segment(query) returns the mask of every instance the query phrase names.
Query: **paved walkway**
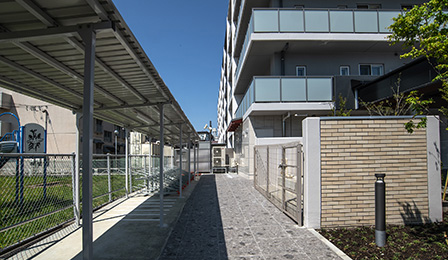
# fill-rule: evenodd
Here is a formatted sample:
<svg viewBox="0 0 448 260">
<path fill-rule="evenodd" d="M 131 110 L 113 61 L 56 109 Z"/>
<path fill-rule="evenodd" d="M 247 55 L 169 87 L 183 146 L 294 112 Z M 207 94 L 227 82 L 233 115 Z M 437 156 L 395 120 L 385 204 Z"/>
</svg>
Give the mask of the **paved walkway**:
<svg viewBox="0 0 448 260">
<path fill-rule="evenodd" d="M 94 213 L 94 240 L 93 247 L 94 259 L 119 260 L 123 259 L 200 260 L 206 259 L 221 260 L 231 259 L 342 259 L 334 252 L 338 252 L 314 231 L 299 227 L 262 196 L 253 186 L 253 181 L 235 174 L 219 174 L 215 175 L 202 175 L 199 182 L 195 181 L 185 189 L 182 198 L 176 195 L 167 196 L 165 202 L 165 228 L 160 228 L 158 216 L 158 195 L 146 196 L 142 194 L 133 194 L 129 199 L 119 200 Z M 11 259 L 64 259 L 82 259 L 82 248 L 81 229 L 73 225 L 29 247 L 18 254 L 11 257 Z"/>
<path fill-rule="evenodd" d="M 328 246 L 322 242 L 318 235 L 307 229 L 298 227 L 294 222 L 281 212 L 253 188 L 253 181 L 236 175 L 224 174 L 216 175 L 203 175 L 187 202 L 181 215 L 170 236 L 160 259 L 167 260 L 180 259 L 184 260 L 211 259 L 315 259 L 342 259 Z"/>
</svg>

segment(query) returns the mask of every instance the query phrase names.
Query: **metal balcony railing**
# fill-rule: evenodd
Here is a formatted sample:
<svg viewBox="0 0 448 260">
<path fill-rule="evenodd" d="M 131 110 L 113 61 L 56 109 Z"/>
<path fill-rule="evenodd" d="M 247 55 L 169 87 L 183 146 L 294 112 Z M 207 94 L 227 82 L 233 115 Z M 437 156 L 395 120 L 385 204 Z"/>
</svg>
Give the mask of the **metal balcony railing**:
<svg viewBox="0 0 448 260">
<path fill-rule="evenodd" d="M 249 108 L 254 103 L 273 103 L 296 102 L 331 102 L 333 99 L 333 77 L 254 77 L 254 78 L 238 107 L 234 118 L 242 118 Z"/>
</svg>

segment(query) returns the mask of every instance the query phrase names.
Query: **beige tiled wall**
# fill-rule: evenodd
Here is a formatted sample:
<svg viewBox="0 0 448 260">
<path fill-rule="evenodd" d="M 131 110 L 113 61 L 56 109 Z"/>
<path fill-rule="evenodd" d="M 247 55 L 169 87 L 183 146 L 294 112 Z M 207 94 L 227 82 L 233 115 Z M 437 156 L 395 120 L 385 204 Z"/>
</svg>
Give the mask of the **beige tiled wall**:
<svg viewBox="0 0 448 260">
<path fill-rule="evenodd" d="M 399 224 L 426 221 L 429 215 L 428 201 L 427 159 L 426 130 L 418 130 L 411 134 L 407 133 L 403 126 L 407 119 L 389 119 L 385 120 L 321 120 L 321 168 L 322 194 L 321 227 L 375 225 L 374 183 L 376 179 L 374 173 L 386 173 L 386 224 Z"/>
</svg>

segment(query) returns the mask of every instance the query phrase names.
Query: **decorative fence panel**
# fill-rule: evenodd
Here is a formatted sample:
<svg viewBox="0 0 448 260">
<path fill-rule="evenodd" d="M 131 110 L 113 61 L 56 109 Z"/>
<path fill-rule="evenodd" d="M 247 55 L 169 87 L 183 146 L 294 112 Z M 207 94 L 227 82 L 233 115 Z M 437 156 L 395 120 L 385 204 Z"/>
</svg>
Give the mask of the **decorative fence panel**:
<svg viewBox="0 0 448 260">
<path fill-rule="evenodd" d="M 302 193 L 303 173 L 303 160 L 302 145 L 298 143 L 282 145 L 255 146 L 254 151 L 255 158 L 254 177 L 254 185 L 256 189 L 281 210 L 295 220 L 300 225 L 302 225 L 303 199 Z"/>
</svg>

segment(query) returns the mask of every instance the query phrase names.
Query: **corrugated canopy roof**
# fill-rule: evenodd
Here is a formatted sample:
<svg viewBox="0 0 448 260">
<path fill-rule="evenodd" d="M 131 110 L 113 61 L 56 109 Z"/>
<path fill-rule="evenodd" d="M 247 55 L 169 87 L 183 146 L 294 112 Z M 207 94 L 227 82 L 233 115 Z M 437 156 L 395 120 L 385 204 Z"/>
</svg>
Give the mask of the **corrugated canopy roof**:
<svg viewBox="0 0 448 260">
<path fill-rule="evenodd" d="M 152 137 L 159 138 L 159 104 L 168 104 L 164 106 L 165 141 L 177 144 L 180 134 L 180 125 L 183 125 L 183 140 L 187 140 L 188 134 L 197 139 L 197 133 L 133 34 L 128 27 L 111 0 L 2 0 L 0 4 L 0 85 L 4 87 L 77 112 L 82 112 L 83 94 L 84 44 L 77 30 L 89 24 L 96 28 L 96 50 L 94 102 L 94 117 L 144 133 Z"/>
</svg>

